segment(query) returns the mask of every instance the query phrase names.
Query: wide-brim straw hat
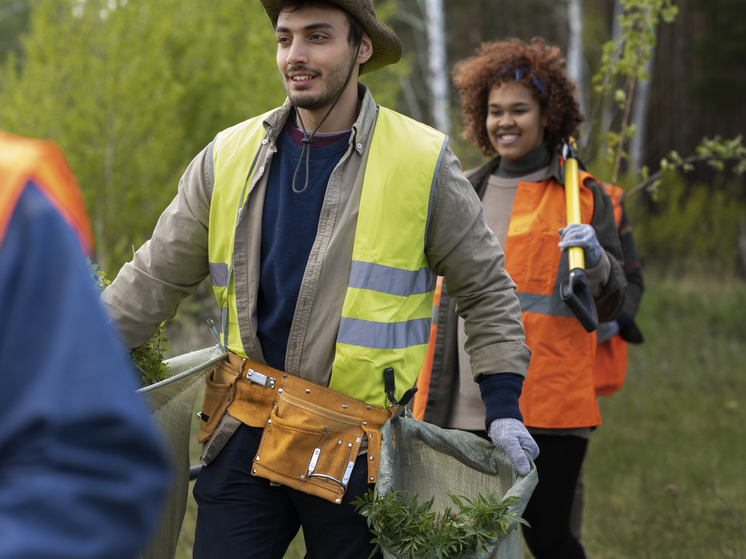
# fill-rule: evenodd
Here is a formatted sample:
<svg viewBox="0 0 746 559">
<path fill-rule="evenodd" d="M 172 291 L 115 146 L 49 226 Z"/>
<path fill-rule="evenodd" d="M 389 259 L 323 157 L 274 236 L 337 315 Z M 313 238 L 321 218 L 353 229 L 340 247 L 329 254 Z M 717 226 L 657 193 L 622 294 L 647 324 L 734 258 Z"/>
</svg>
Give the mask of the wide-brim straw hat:
<svg viewBox="0 0 746 559">
<path fill-rule="evenodd" d="M 327 0 L 331 3 L 339 6 L 348 12 L 359 21 L 372 42 L 373 53 L 368 61 L 364 65 L 361 74 L 373 72 L 387 65 L 396 63 L 400 60 L 402 51 L 401 43 L 397 35 L 377 18 L 371 0 Z M 276 28 L 279 15 L 282 8 L 282 0 L 260 0 L 274 27 Z"/>
</svg>

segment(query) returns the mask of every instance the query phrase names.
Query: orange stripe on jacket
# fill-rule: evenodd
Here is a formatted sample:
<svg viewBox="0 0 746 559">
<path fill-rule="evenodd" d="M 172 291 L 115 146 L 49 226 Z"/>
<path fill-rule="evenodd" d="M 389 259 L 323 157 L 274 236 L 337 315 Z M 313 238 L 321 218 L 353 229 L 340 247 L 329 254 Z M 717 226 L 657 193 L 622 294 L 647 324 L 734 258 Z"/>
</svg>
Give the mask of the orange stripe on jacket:
<svg viewBox="0 0 746 559">
<path fill-rule="evenodd" d="M 27 184 L 31 181 L 40 190 L 76 233 L 83 251 L 89 255 L 93 249 L 93 233 L 80 188 L 62 152 L 56 144 L 50 141 L 31 139 L 0 132 L 0 241 L 3 239 L 19 198 Z"/>
</svg>

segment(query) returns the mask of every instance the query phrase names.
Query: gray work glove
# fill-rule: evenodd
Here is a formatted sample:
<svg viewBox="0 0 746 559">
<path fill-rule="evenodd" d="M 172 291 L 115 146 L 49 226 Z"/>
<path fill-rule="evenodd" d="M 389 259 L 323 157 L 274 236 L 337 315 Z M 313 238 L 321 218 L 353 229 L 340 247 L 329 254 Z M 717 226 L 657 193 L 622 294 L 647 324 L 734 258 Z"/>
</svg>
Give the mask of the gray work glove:
<svg viewBox="0 0 746 559">
<path fill-rule="evenodd" d="M 521 476 L 525 476 L 529 474 L 531 469 L 530 464 L 524 452 L 528 453 L 533 461 L 539 454 L 539 449 L 536 443 L 527 430 L 522 422 L 514 418 L 502 418 L 491 421 L 488 432 L 493 444 L 505 452 L 511 460 L 515 468 Z"/>
<path fill-rule="evenodd" d="M 618 333 L 620 329 L 618 322 L 616 320 L 608 322 L 599 322 L 597 330 L 597 343 L 599 344 L 604 342 L 608 340 Z"/>
<path fill-rule="evenodd" d="M 570 224 L 564 228 L 559 230 L 560 238 L 559 247 L 564 251 L 569 248 L 575 247 L 579 247 L 583 249 L 586 268 L 594 268 L 600 261 L 602 253 L 602 249 L 597 239 L 595 231 L 591 225 L 581 224 Z"/>
</svg>

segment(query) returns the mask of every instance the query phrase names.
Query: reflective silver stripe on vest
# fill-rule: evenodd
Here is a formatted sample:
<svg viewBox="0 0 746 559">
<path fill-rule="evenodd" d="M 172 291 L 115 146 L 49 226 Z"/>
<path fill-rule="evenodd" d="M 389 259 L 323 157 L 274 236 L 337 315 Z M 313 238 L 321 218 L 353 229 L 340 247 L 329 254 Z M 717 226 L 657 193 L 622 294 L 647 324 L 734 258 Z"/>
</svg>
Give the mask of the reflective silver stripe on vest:
<svg viewBox="0 0 746 559">
<path fill-rule="evenodd" d="M 439 309 L 439 305 L 433 304 L 432 309 L 431 324 L 433 324 L 437 326 L 438 322 L 437 317 L 438 319 Z"/>
<path fill-rule="evenodd" d="M 545 295 L 530 293 L 516 291 L 522 312 L 530 312 L 547 315 L 573 318 L 573 314 L 561 298 L 559 290 L 561 284 L 569 273 L 568 255 L 564 251 L 561 257 L 557 275 L 552 295 Z"/>
<path fill-rule="evenodd" d="M 422 268 L 416 271 L 412 271 L 371 263 L 353 260 L 349 280 L 349 287 L 369 290 L 404 297 L 423 294 L 434 291 L 436 284 L 437 278 L 429 267 Z"/>
<path fill-rule="evenodd" d="M 215 263 L 209 262 L 209 270 L 212 287 L 228 287 L 229 279 L 230 277 L 228 264 L 223 263 Z"/>
<path fill-rule="evenodd" d="M 520 303 L 521 311 L 554 316 L 569 317 L 574 316 L 568 307 L 559 297 L 559 295 L 543 295 L 530 293 L 516 292 Z"/>
<path fill-rule="evenodd" d="M 401 349 L 417 345 L 428 344 L 430 332 L 430 318 L 417 319 L 401 322 L 387 323 L 375 322 L 352 318 L 342 317 L 337 339 L 337 343 L 345 344 L 376 349 Z"/>
</svg>

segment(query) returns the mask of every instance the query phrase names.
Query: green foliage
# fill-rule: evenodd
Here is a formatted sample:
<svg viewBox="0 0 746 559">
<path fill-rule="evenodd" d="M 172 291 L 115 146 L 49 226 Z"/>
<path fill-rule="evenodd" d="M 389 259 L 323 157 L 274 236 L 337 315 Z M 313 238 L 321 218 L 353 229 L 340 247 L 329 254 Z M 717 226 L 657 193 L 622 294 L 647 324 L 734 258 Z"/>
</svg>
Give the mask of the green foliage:
<svg viewBox="0 0 746 559">
<path fill-rule="evenodd" d="M 746 148 L 742 143 L 742 135 L 730 139 L 726 139 L 716 136 L 712 139 L 705 137 L 695 149 L 695 153 L 686 158 L 682 158 L 675 150 L 670 152 L 667 157 L 661 159 L 659 170 L 652 174 L 647 166 L 643 166 L 640 172 L 642 181 L 625 193 L 626 200 L 645 188 L 654 201 L 658 199 L 663 177 L 672 172 L 679 171 L 686 173 L 693 171 L 696 162 L 703 162 L 720 172 L 726 170 L 726 164 L 730 164 L 734 173 L 739 177 L 746 172 Z"/>
<path fill-rule="evenodd" d="M 656 43 L 656 29 L 661 18 L 666 23 L 672 23 L 678 13 L 678 7 L 672 4 L 673 0 L 620 0 L 624 13 L 617 19 L 621 29 L 620 39 L 608 41 L 603 47 L 601 70 L 593 77 L 593 83 L 597 84 L 596 91 L 601 92 L 603 83 L 614 83 L 616 77 L 630 78 L 634 77 L 640 80 L 649 79 L 645 66 L 651 55 Z M 623 90 L 615 90 L 615 102 L 624 103 L 626 96 Z"/>
<path fill-rule="evenodd" d="M 61 144 L 80 183 L 92 220 L 98 248 L 97 259 L 106 269 L 117 268 L 131 257 L 131 247 L 141 245 L 150 235 L 157 218 L 175 194 L 177 179 L 191 158 L 222 129 L 281 104 L 284 97 L 274 59 L 274 34 L 260 3 L 241 0 L 158 0 L 39 0 L 34 3 L 27 36 L 23 39 L 24 61 L 9 60 L 0 79 L 0 128 L 23 135 L 50 138 Z"/>
<path fill-rule="evenodd" d="M 272 26 L 260 3 L 254 0 L 157 0 L 36 0 L 33 4 L 21 58 L 12 56 L 0 71 L 0 128 L 17 134 L 54 139 L 62 147 L 81 186 L 94 226 L 98 262 L 106 269 L 118 269 L 150 235 L 159 215 L 176 193 L 177 180 L 191 159 L 222 130 L 280 105 L 285 97 L 275 61 L 276 41 Z M 407 73 L 410 65 L 405 62 L 364 77 L 380 103 L 395 105 L 401 77 Z M 377 11 L 382 19 L 394 18 L 396 8 L 394 0 L 377 1 Z"/>
<path fill-rule="evenodd" d="M 519 501 L 519 497 L 510 497 L 500 502 L 494 494 L 479 497 L 473 500 L 448 494 L 458 509 L 456 513 L 449 507 L 441 513 L 432 512 L 433 499 L 418 506 L 416 496 L 408 501 L 406 491 L 395 491 L 382 497 L 369 490 L 367 494 L 353 501 L 356 511 L 365 516 L 375 537 L 371 542 L 376 544 L 371 558 L 379 547 L 390 553 L 399 553 L 411 559 L 464 559 L 476 557 L 486 548 L 495 544 L 498 538 L 506 535 L 511 520 L 527 524 L 515 511 L 508 513 L 508 508 Z"/>
<path fill-rule="evenodd" d="M 164 334 L 166 325 L 162 324 L 146 344 L 132 350 L 131 357 L 134 364 L 140 372 L 143 386 L 147 386 L 164 380 L 170 376 L 168 373 L 168 365 L 164 362 L 165 354 L 170 348 L 169 342 Z"/>
<path fill-rule="evenodd" d="M 99 295 L 111 284 L 111 280 L 106 277 L 106 273 L 102 270 L 99 269 L 98 265 L 89 259 L 88 260 L 91 275 L 95 286 Z"/>
<path fill-rule="evenodd" d="M 360 82 L 368 86 L 377 104 L 391 108 L 396 108 L 401 88 L 401 83 L 412 71 L 414 56 L 405 54 L 397 64 L 390 65 L 369 74 L 365 74 L 360 78 Z M 397 6 L 395 0 L 376 0 L 375 7 L 377 17 L 385 23 L 391 25 L 391 21 L 395 19 L 397 14 Z"/>
<path fill-rule="evenodd" d="M 593 80 L 597 94 L 595 105 L 583 141 L 584 153 L 592 152 L 590 138 L 597 111 L 605 96 L 623 115 L 617 130 L 596 130 L 602 137 L 600 142 L 602 158 L 613 167 L 596 176 L 610 176 L 612 184 L 629 183 L 625 196 L 626 201 L 644 189 L 657 204 L 638 211 L 633 219 L 641 224 L 634 230 L 640 252 L 669 262 L 675 257 L 681 257 L 683 262 L 701 261 L 725 263 L 734 261 L 737 225 L 743 211 L 739 190 L 733 186 L 719 190 L 713 186 L 695 185 L 689 188 L 681 180 L 679 174 L 694 171 L 696 163 L 703 162 L 720 172 L 730 167 L 738 176 L 746 172 L 746 150 L 740 136 L 730 139 L 704 137 L 693 153 L 685 157 L 672 150 L 655 171 L 643 166 L 639 171 L 641 181 L 635 184 L 637 170 L 633 169 L 626 177 L 620 177 L 621 162 L 629 158 L 624 146 L 637 132 L 635 125 L 629 122 L 630 110 L 637 82 L 650 78 L 645 69 L 656 43 L 656 29 L 660 21 L 672 23 L 679 10 L 670 0 L 621 0 L 624 12 L 619 21 L 621 32 L 618 39 L 607 42 L 603 47 L 602 64 Z M 598 161 L 592 161 L 593 168 L 601 166 Z M 672 192 L 662 193 L 664 188 L 672 188 Z"/>
<path fill-rule="evenodd" d="M 31 0 L 0 0 L 0 65 L 4 63 L 7 57 L 10 52 L 20 52 L 20 47 L 19 37 L 27 23 L 30 7 Z"/>
<path fill-rule="evenodd" d="M 739 196 L 740 185 L 736 182 L 713 185 L 699 184 L 687 185 L 681 172 L 671 171 L 658 180 L 655 203 L 651 205 L 628 203 L 626 207 L 635 226 L 635 236 L 641 257 L 648 261 L 671 265 L 675 260 L 688 267 L 698 262 L 703 265 L 719 265 L 726 268 L 733 267 L 736 261 L 739 221 L 746 213 L 746 204 Z"/>
<path fill-rule="evenodd" d="M 622 87 L 615 88 L 612 94 L 613 104 L 624 113 L 619 131 L 601 131 L 603 136 L 602 143 L 606 145 L 606 157 L 614 163 L 613 184 L 617 181 L 621 161 L 629 157 L 624 149 L 625 143 L 636 134 L 636 127 L 629 124 L 629 115 L 637 81 L 650 79 L 645 67 L 650 59 L 657 40 L 657 27 L 661 19 L 667 23 L 672 23 L 679 11 L 673 0 L 620 0 L 624 12 L 618 19 L 621 32 L 618 38 L 607 42 L 602 46 L 601 66 L 592 79 L 597 97 L 582 142 L 583 154 L 587 154 L 596 114 L 609 89 L 616 83 L 623 83 Z"/>
<path fill-rule="evenodd" d="M 742 143 L 742 136 L 739 135 L 731 140 L 723 140 L 719 135 L 711 140 L 705 137 L 700 144 L 695 150 L 697 157 L 708 160 L 706 162 L 717 170 L 723 171 L 725 162 L 736 161 L 735 172 L 739 175 L 746 173 L 746 148 Z"/>
<path fill-rule="evenodd" d="M 588 151 L 592 129 L 597 111 L 604 96 L 612 85 L 620 81 L 624 83 L 623 87 L 615 89 L 611 95 L 612 102 L 624 113 L 619 130 L 601 131 L 605 148 L 605 159 L 614 165 L 611 182 L 618 183 L 621 160 L 628 159 L 624 144 L 637 133 L 636 126 L 628 122 L 631 104 L 637 82 L 649 78 L 645 66 L 649 60 L 656 43 L 656 28 L 661 20 L 671 24 L 678 14 L 678 7 L 672 4 L 672 0 L 621 0 L 624 12 L 619 18 L 621 32 L 618 39 L 604 43 L 600 69 L 592 78 L 597 94 L 596 101 L 583 142 L 584 152 Z M 643 181 L 626 192 L 627 199 L 644 188 L 655 198 L 661 185 L 661 178 L 667 173 L 674 170 L 688 172 L 694 169 L 694 163 L 702 161 L 719 171 L 725 170 L 726 162 L 734 162 L 734 170 L 739 176 L 746 171 L 746 151 L 740 135 L 727 141 L 718 136 L 712 139 L 705 137 L 692 155 L 684 158 L 674 151 L 661 160 L 660 168 L 652 174 L 647 166 L 639 170 Z"/>
<path fill-rule="evenodd" d="M 143 387 L 162 381 L 169 377 L 168 366 L 164 361 L 166 351 L 170 349 L 169 343 L 164 333 L 166 325 L 162 324 L 147 343 L 131 351 L 132 364 L 140 371 L 140 380 Z M 98 265 L 89 260 L 89 267 L 92 278 L 99 294 L 103 292 L 111 283 L 105 272 L 99 269 Z"/>
</svg>

